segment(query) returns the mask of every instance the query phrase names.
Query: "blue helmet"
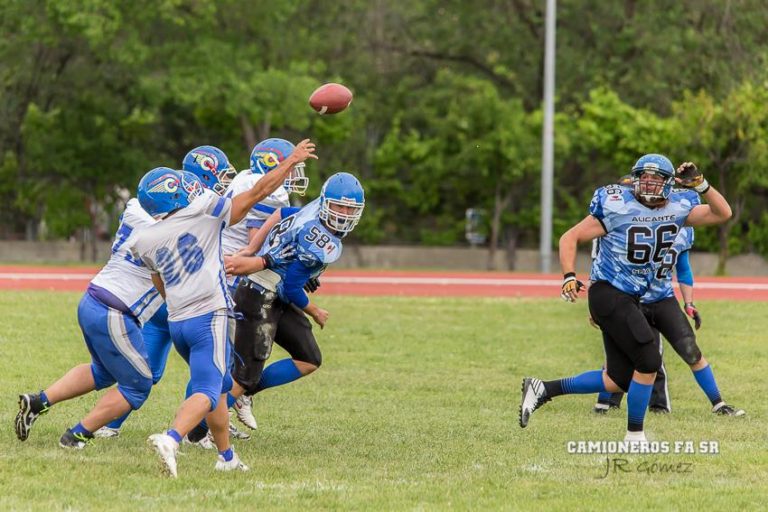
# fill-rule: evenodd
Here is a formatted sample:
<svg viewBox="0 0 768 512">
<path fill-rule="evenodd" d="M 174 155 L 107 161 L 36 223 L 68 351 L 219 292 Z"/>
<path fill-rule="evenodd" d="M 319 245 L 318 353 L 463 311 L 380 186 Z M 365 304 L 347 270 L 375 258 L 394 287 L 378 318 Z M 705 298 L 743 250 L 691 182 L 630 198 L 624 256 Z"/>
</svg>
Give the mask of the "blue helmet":
<svg viewBox="0 0 768 512">
<path fill-rule="evenodd" d="M 631 171 L 635 196 L 639 199 L 651 205 L 656 205 L 666 200 L 671 192 L 673 186 L 675 182 L 675 169 L 672 163 L 667 157 L 657 154 L 647 154 L 638 159 Z M 650 181 L 641 180 L 641 177 L 647 174 L 660 177 L 664 181 L 656 180 Z"/>
<path fill-rule="evenodd" d="M 203 190 L 202 184 L 194 174 L 183 171 L 177 171 L 167 167 L 158 167 L 146 173 L 139 183 L 137 195 L 140 204 L 145 211 L 154 217 L 166 214 L 174 210 L 188 206 L 194 198 L 201 194 Z"/>
<path fill-rule="evenodd" d="M 278 138 L 269 138 L 258 143 L 253 149 L 250 158 L 250 167 L 253 172 L 259 174 L 265 174 L 276 168 L 280 163 L 293 153 L 295 146 L 290 142 L 284 139 Z M 301 163 L 296 164 L 284 182 L 284 188 L 290 193 L 294 192 L 303 196 L 308 186 L 309 180 L 305 175 L 305 163 Z"/>
<path fill-rule="evenodd" d="M 199 146 L 187 153 L 183 160 L 182 166 L 183 170 L 190 172 L 197 176 L 200 180 L 203 186 L 210 189 L 222 196 L 236 175 L 237 172 L 223 151 L 213 146 Z"/>
<path fill-rule="evenodd" d="M 361 218 L 365 203 L 363 187 L 354 175 L 344 172 L 339 172 L 327 179 L 322 188 L 320 198 L 320 208 L 319 217 L 325 226 L 343 236 L 352 231 Z"/>
</svg>

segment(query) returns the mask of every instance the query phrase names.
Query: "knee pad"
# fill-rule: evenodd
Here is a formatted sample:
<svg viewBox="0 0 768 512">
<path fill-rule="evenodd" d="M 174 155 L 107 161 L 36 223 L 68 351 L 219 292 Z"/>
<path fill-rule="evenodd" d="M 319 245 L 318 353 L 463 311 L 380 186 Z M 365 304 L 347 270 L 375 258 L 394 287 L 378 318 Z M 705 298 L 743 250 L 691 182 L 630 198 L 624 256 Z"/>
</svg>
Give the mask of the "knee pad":
<svg viewBox="0 0 768 512">
<path fill-rule="evenodd" d="M 263 373 L 265 361 L 258 360 L 253 360 L 245 362 L 238 358 L 236 362 L 234 371 L 232 373 L 232 378 L 245 390 L 245 394 L 249 396 L 254 394 L 257 390 L 257 387 Z"/>
<path fill-rule="evenodd" d="M 130 405 L 133 410 L 139 409 L 147 399 L 150 393 L 153 384 L 152 379 L 143 377 L 128 385 L 118 384 L 117 389 L 123 396 Z"/>
<path fill-rule="evenodd" d="M 635 364 L 635 370 L 641 373 L 656 373 L 662 365 L 662 358 L 654 344 L 648 344 Z"/>
<path fill-rule="evenodd" d="M 621 375 L 614 374 L 609 371 L 607 372 L 609 377 L 623 392 L 627 392 L 632 379 L 632 372 L 631 370 Z"/>
<path fill-rule="evenodd" d="M 301 358 L 297 360 L 313 365 L 317 368 L 321 367 L 322 361 L 322 354 L 319 348 L 316 344 L 313 350 L 309 351 Z"/>
<path fill-rule="evenodd" d="M 685 336 L 679 340 L 677 345 L 679 349 L 679 353 L 683 360 L 689 365 L 693 365 L 699 362 L 702 358 L 702 354 L 696 342 L 695 336 Z"/>
</svg>

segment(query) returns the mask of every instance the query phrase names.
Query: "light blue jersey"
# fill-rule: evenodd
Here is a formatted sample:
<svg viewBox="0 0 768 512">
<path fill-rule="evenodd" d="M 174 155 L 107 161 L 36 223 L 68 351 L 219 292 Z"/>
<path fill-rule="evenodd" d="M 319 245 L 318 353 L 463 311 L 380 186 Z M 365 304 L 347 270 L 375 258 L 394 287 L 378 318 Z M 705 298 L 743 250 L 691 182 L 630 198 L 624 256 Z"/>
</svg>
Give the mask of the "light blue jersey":
<svg viewBox="0 0 768 512">
<path fill-rule="evenodd" d="M 666 254 L 656 273 L 656 278 L 652 283 L 648 291 L 641 299 L 641 303 L 654 303 L 669 297 L 674 297 L 674 292 L 672 284 L 672 271 L 678 263 L 678 257 L 692 248 L 694 241 L 694 230 L 690 227 L 684 227 L 678 234 L 673 245 Z"/>
<path fill-rule="evenodd" d="M 623 292 L 640 297 L 648 291 L 666 255 L 674 243 L 690 212 L 700 201 L 697 192 L 685 190 L 673 190 L 665 204 L 657 208 L 649 208 L 638 202 L 631 190 L 613 185 L 596 189 L 589 210 L 590 214 L 600 221 L 606 232 L 600 242 L 600 249 L 592 265 L 590 280 L 595 281 L 605 281 Z"/>
<path fill-rule="evenodd" d="M 305 308 L 309 301 L 302 288 L 309 278 L 318 277 L 325 269 L 327 265 L 338 260 L 342 253 L 342 241 L 323 225 L 319 218 L 320 200 L 316 199 L 294 214 L 287 216 L 278 224 L 272 228 L 258 255 L 262 256 L 268 254 L 274 262 L 270 268 L 250 275 L 250 279 L 277 293 L 282 301 L 294 304 L 300 308 Z M 294 209 L 286 208 L 280 211 L 289 213 Z"/>
</svg>

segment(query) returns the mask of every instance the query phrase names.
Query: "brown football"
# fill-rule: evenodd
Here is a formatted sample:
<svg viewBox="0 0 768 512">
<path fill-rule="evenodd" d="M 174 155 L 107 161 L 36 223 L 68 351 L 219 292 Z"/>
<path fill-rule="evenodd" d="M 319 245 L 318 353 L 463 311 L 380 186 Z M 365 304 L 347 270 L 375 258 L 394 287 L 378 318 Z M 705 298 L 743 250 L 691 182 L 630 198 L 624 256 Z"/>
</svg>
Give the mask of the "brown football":
<svg viewBox="0 0 768 512">
<path fill-rule="evenodd" d="M 309 98 L 309 105 L 320 114 L 334 114 L 345 110 L 349 105 L 353 98 L 352 92 L 348 88 L 343 85 L 335 83 L 327 83 L 316 89 Z"/>
</svg>

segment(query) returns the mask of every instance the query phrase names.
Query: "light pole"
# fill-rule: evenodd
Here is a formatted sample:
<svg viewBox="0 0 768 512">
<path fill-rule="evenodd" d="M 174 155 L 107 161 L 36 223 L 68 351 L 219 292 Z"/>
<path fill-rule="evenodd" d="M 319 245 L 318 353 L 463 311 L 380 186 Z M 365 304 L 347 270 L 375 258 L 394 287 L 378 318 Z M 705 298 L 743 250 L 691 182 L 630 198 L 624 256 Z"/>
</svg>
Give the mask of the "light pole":
<svg viewBox="0 0 768 512">
<path fill-rule="evenodd" d="M 553 166 L 554 144 L 554 97 L 555 75 L 555 56 L 556 0 L 547 0 L 546 9 L 545 34 L 544 82 L 542 148 L 541 203 L 540 232 L 540 246 L 541 272 L 550 273 L 552 249 L 552 216 L 553 194 Z"/>
</svg>

